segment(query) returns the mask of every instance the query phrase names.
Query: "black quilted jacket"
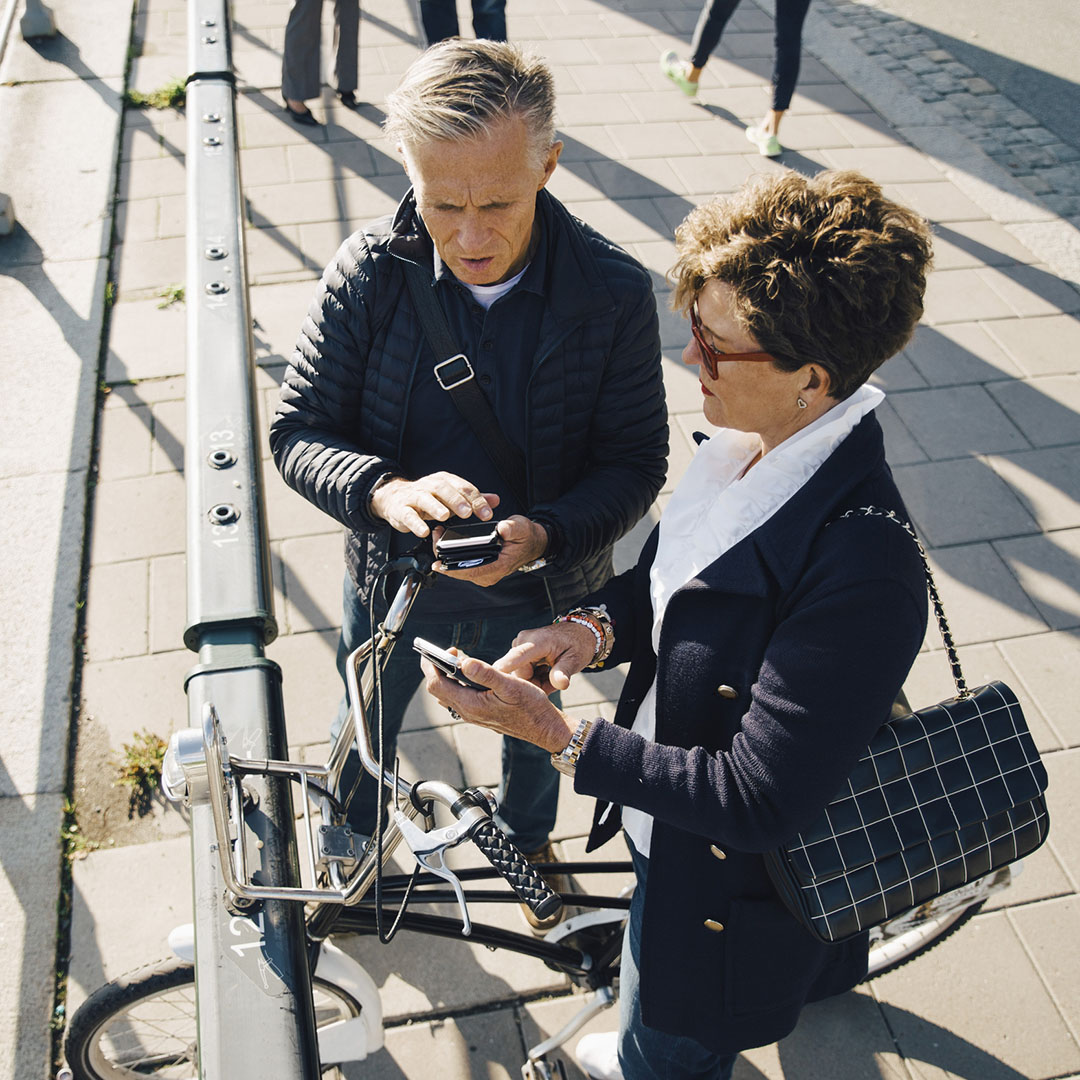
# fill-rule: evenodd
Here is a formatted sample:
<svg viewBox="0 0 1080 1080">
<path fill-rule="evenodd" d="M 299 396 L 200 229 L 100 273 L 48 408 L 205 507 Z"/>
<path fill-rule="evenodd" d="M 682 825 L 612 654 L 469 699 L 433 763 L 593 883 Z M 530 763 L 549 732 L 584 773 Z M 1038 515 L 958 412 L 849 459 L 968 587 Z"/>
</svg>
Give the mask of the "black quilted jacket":
<svg viewBox="0 0 1080 1080">
<path fill-rule="evenodd" d="M 538 196 L 537 216 L 546 230 L 552 285 L 527 388 L 527 463 L 530 515 L 555 528 L 559 549 L 553 564 L 541 571 L 553 609 L 563 610 L 611 577 L 611 546 L 647 512 L 665 478 L 668 434 L 656 309 L 649 276 L 638 262 L 571 215 L 544 190 Z M 288 484 L 348 528 L 346 559 L 352 579 L 366 601 L 376 569 L 384 563 L 391 529 L 367 512 L 371 487 L 386 473 L 405 474 L 398 464 L 412 377 L 418 362 L 433 362 L 406 290 L 401 260 L 407 259 L 433 269 L 433 249 L 409 192 L 394 215 L 349 236 L 323 274 L 285 376 L 269 439 L 276 464 Z"/>
</svg>

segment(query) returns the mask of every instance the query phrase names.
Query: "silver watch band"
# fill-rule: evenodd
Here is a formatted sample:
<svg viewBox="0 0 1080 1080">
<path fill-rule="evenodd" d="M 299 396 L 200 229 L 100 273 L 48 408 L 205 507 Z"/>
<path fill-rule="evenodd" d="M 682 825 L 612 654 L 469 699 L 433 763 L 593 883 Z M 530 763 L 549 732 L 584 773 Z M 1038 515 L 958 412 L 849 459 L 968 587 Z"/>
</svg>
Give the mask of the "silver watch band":
<svg viewBox="0 0 1080 1080">
<path fill-rule="evenodd" d="M 551 764 L 559 771 L 571 777 L 575 774 L 578 760 L 588 733 L 596 719 L 587 718 L 580 721 L 566 746 L 560 752 L 551 755 Z"/>
</svg>

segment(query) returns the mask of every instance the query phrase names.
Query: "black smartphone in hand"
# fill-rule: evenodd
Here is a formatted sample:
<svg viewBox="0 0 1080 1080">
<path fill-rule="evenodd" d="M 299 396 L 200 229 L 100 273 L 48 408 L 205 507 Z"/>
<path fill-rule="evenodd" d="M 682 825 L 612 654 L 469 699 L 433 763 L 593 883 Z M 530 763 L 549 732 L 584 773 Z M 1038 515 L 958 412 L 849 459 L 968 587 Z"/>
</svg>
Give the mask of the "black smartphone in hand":
<svg viewBox="0 0 1080 1080">
<path fill-rule="evenodd" d="M 444 649 L 420 637 L 414 637 L 412 645 L 413 649 L 432 662 L 435 667 L 448 677 L 465 687 L 483 692 L 490 689 L 466 677 L 460 670 L 463 657 L 455 655 Z"/>
<path fill-rule="evenodd" d="M 446 528 L 435 547 L 435 554 L 448 570 L 471 569 L 497 560 L 504 541 L 497 531 L 498 520 L 484 522 L 470 522 Z"/>
</svg>

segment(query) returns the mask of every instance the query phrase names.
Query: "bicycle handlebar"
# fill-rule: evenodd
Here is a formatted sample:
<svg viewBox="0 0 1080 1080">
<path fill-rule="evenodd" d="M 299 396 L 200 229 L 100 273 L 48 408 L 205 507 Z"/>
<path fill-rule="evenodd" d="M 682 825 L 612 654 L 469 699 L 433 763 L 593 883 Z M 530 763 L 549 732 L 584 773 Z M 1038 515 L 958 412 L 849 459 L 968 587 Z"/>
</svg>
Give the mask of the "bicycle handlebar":
<svg viewBox="0 0 1080 1080">
<path fill-rule="evenodd" d="M 446 848 L 465 838 L 471 839 L 492 866 L 507 882 L 519 898 L 540 919 L 547 918 L 560 910 L 563 902 L 491 818 L 496 803 L 487 789 L 473 787 L 461 793 L 443 782 L 423 781 L 413 787 L 411 798 L 415 808 L 431 797 L 447 806 L 464 830 L 437 830 L 411 840 L 415 827 L 401 820 L 411 844 L 418 841 L 419 847 L 414 847 L 414 855 L 422 865 L 450 882 L 458 897 L 468 934 L 469 920 L 459 882 L 442 861 L 442 854 Z M 428 857 L 436 853 L 439 861 L 434 862 Z"/>
<path fill-rule="evenodd" d="M 370 659 L 372 669 L 388 658 L 415 598 L 430 574 L 430 558 L 416 551 L 392 564 L 404 576 L 376 638 L 353 651 L 345 665 L 350 708 L 325 766 L 270 760 L 236 758 L 230 753 L 213 703 L 205 703 L 202 732 L 186 731 L 173 736 L 163 770 L 166 792 L 172 800 L 211 803 L 222 870 L 228 892 L 247 900 L 284 899 L 357 904 L 379 872 L 375 847 L 358 857 L 347 826 L 339 824 L 341 808 L 335 796 L 346 754 L 355 744 L 362 767 L 396 796 L 393 819 L 398 827 L 384 834 L 383 859 L 387 858 L 401 838 L 406 839 L 418 862 L 450 883 L 458 896 L 467 935 L 470 923 L 459 881 L 442 860 L 445 851 L 469 838 L 539 920 L 559 911 L 563 902 L 491 819 L 497 805 L 489 792 L 476 788 L 463 792 L 440 781 L 428 780 L 412 785 L 378 763 L 373 750 L 366 705 L 371 701 L 372 670 L 361 675 L 361 666 Z M 286 775 L 301 785 L 305 844 L 312 887 L 257 883 L 248 871 L 243 778 L 261 775 Z M 413 822 L 429 799 L 446 805 L 456 819 L 453 826 L 425 831 Z M 313 793 L 321 796 L 320 857 L 316 859 L 308 803 Z M 315 884 L 321 866 L 330 877 L 330 888 Z"/>
<path fill-rule="evenodd" d="M 550 888 L 544 880 L 493 821 L 489 820 L 480 824 L 471 831 L 471 839 L 489 862 L 500 873 L 517 895 L 531 910 L 538 919 L 543 920 L 555 915 L 562 907 L 561 897 Z"/>
</svg>

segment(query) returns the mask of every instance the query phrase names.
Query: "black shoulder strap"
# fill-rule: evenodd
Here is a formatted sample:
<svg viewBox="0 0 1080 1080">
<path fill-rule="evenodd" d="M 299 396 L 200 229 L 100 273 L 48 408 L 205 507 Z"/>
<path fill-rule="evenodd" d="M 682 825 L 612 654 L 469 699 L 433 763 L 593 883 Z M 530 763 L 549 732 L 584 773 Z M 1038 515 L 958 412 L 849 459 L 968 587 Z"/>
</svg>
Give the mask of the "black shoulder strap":
<svg viewBox="0 0 1080 1080">
<path fill-rule="evenodd" d="M 923 566 L 928 592 L 942 638 L 952 670 L 953 678 L 957 691 L 957 697 L 964 698 L 971 696 L 972 691 L 968 689 L 961 666 L 927 554 L 911 523 L 900 517 L 895 511 L 882 509 L 874 506 L 867 506 L 847 511 L 826 525 L 831 525 L 840 520 L 861 516 L 868 517 L 880 517 L 892 521 L 907 532 L 916 545 Z"/>
<path fill-rule="evenodd" d="M 439 360 L 433 369 L 438 383 L 449 395 L 461 415 L 465 418 L 500 474 L 525 510 L 529 507 L 526 482 L 526 466 L 524 454 L 505 437 L 491 406 L 476 380 L 472 366 L 465 354 L 458 351 L 445 316 L 431 287 L 427 272 L 415 263 L 403 260 L 406 280 L 416 314 L 430 346 Z"/>
</svg>

